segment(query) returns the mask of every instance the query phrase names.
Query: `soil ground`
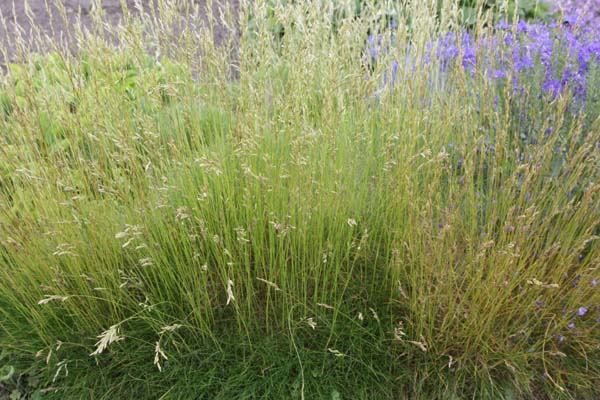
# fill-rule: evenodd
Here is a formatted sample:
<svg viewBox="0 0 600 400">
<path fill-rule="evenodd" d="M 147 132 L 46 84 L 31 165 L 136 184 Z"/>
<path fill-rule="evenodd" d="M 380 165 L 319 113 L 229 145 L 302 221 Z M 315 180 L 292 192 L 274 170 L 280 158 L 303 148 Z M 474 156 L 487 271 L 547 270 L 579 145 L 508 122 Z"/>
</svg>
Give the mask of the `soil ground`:
<svg viewBox="0 0 600 400">
<path fill-rule="evenodd" d="M 91 11 L 93 0 L 62 0 L 66 10 L 68 21 L 66 22 L 61 18 L 56 5 L 59 0 L 27 0 L 32 16 L 28 18 L 25 0 L 0 0 L 0 13 L 6 21 L 6 29 L 0 25 L 0 40 L 8 49 L 8 54 L 4 55 L 0 54 L 0 64 L 5 64 L 6 60 L 13 61 L 19 56 L 12 43 L 20 32 L 26 40 L 31 39 L 33 25 L 52 38 L 57 39 L 64 37 L 67 31 L 73 31 L 73 26 L 81 9 L 81 18 L 84 26 L 91 26 Z M 121 4 L 121 0 L 102 0 L 101 4 L 105 15 L 105 20 L 116 25 L 123 16 Z M 239 0 L 215 0 L 213 6 L 213 10 L 218 16 L 218 9 L 226 5 L 231 6 L 236 13 L 239 8 Z M 224 26 L 218 24 L 215 28 L 215 39 L 218 44 L 229 34 Z M 200 6 L 202 10 L 206 10 L 206 0 L 188 0 Z M 130 10 L 135 10 L 135 0 L 124 0 Z M 142 4 L 154 3 L 155 1 L 141 0 Z M 45 5 L 49 4 L 50 14 Z M 45 49 L 35 49 L 40 52 Z"/>
</svg>

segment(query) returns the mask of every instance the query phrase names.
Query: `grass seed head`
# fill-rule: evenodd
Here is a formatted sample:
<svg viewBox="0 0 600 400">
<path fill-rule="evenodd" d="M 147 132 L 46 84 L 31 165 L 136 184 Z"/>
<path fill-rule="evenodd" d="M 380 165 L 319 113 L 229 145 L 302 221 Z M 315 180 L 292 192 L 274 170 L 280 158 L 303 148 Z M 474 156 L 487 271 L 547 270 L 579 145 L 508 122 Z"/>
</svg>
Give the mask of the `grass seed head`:
<svg viewBox="0 0 600 400">
<path fill-rule="evenodd" d="M 125 338 L 119 335 L 119 325 L 113 325 L 108 329 L 101 334 L 97 336 L 100 339 L 95 343 L 96 350 L 89 355 L 92 356 L 96 356 L 100 354 L 111 344 L 120 341 Z"/>
</svg>

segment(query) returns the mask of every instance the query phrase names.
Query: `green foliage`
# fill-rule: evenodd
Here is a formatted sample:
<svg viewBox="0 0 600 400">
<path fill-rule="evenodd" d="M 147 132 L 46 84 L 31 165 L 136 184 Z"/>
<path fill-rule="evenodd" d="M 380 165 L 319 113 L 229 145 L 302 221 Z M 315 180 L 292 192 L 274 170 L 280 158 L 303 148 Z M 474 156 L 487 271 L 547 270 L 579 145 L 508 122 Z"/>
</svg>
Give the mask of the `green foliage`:
<svg viewBox="0 0 600 400">
<path fill-rule="evenodd" d="M 9 353 L 5 350 L 0 352 L 0 399 L 18 400 L 25 399 L 38 400 L 43 398 L 43 388 L 41 386 L 42 381 L 34 375 L 26 373 L 17 373 L 17 368 L 11 363 L 12 359 L 8 357 Z"/>
<path fill-rule="evenodd" d="M 348 19 L 359 20 L 365 25 L 365 31 L 361 35 L 378 35 L 384 32 L 394 31 L 399 24 L 403 25 L 409 33 L 420 29 L 414 26 L 413 15 L 418 8 L 427 9 L 430 5 L 418 2 L 390 2 L 378 0 L 336 0 L 332 1 L 323 0 L 311 3 L 310 7 L 318 9 L 320 13 L 328 18 L 326 29 L 321 35 L 326 36 L 338 34 L 340 23 Z M 439 24 L 451 22 L 453 26 L 461 26 L 471 30 L 477 27 L 478 19 L 493 26 L 503 19 L 511 23 L 516 20 L 546 20 L 554 16 L 548 0 L 437 0 L 436 17 L 437 29 L 448 28 Z M 257 40 L 259 25 L 280 44 L 286 31 L 285 24 L 288 30 L 297 30 L 297 25 L 286 16 L 284 10 L 296 8 L 308 14 L 307 10 L 302 8 L 303 2 L 298 0 L 269 0 L 264 3 L 264 7 L 251 10 L 246 16 L 248 28 L 244 34 L 250 40 Z M 312 21 L 306 20 L 310 25 Z"/>
<path fill-rule="evenodd" d="M 477 17 L 480 13 L 492 12 L 497 20 L 503 17 L 511 23 L 515 17 L 521 20 L 538 19 L 544 19 L 551 16 L 551 11 L 549 3 L 545 0 L 511 0 L 507 1 L 503 0 L 460 0 L 459 5 L 462 12 L 462 23 L 467 26 L 474 26 L 477 21 Z M 440 10 L 444 0 L 438 0 Z"/>
</svg>

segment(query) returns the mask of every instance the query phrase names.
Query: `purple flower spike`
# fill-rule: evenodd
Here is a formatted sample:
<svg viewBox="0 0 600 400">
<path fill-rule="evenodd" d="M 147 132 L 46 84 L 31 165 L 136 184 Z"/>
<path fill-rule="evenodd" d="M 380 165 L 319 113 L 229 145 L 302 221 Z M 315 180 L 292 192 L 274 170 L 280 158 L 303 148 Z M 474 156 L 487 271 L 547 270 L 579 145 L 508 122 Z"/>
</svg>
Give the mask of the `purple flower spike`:
<svg viewBox="0 0 600 400">
<path fill-rule="evenodd" d="M 579 316 L 583 316 L 587 313 L 588 309 L 584 307 L 580 307 L 578 310 L 577 315 Z"/>
<path fill-rule="evenodd" d="M 593 278 L 591 282 L 592 286 L 596 286 L 597 285 L 597 281 L 594 279 Z"/>
<path fill-rule="evenodd" d="M 574 329 L 575 327 L 575 322 L 574 324 L 573 322 L 569 324 L 568 327 L 570 329 Z"/>
</svg>

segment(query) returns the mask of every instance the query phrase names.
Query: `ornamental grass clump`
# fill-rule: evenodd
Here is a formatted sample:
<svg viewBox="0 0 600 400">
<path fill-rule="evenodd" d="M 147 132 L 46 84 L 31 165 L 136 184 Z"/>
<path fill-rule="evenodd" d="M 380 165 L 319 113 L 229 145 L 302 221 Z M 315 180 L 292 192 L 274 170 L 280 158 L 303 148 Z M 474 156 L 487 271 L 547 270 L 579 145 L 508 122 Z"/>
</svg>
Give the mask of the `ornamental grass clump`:
<svg viewBox="0 0 600 400">
<path fill-rule="evenodd" d="M 37 35 L 37 46 L 52 51 L 36 55 L 22 38 L 10 44 L 21 56 L 1 78 L 0 145 L 0 362 L 13 369 L 1 385 L 50 398 L 506 398 L 595 398 L 600 382 L 600 246 L 600 140 L 598 55 L 591 37 L 558 25 L 499 26 L 483 21 L 467 34 L 458 28 L 458 3 L 444 3 L 452 18 L 437 20 L 437 1 L 402 3 L 411 22 L 400 19 L 393 29 L 371 24 L 385 5 L 364 9 L 364 17 L 331 18 L 341 5 L 300 1 L 288 4 L 261 1 L 244 4 L 238 14 L 204 15 L 191 6 L 185 10 L 160 2 L 147 14 L 143 8 L 114 27 L 107 26 L 95 7 L 91 29 L 79 26 L 68 49 Z M 542 32 L 552 32 L 551 55 L 527 47 Z M 369 63 L 373 31 L 392 44 Z M 231 37 L 216 46 L 213 31 L 217 17 L 231 32 Z M 575 79 L 545 91 L 545 81 L 564 78 L 567 67 Z M 521 70 L 515 67 L 515 56 L 531 58 Z M 273 23 L 284 27 L 284 35 L 273 35 Z M 352 15 L 353 0 L 342 5 Z"/>
</svg>

